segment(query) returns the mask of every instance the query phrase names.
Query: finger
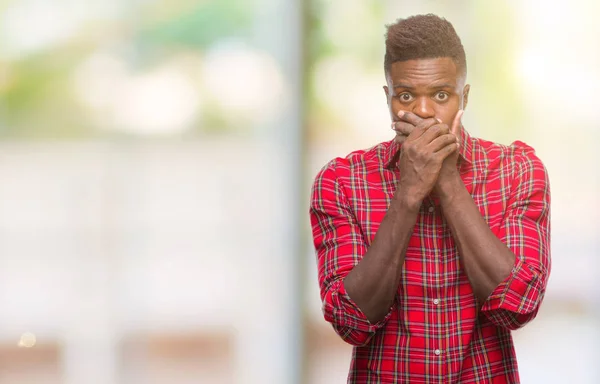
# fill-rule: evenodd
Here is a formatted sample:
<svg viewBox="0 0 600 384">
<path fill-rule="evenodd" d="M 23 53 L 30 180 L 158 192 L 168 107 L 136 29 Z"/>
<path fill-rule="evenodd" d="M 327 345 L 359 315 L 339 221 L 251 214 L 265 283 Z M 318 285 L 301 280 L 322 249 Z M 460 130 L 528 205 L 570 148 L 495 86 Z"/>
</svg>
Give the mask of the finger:
<svg viewBox="0 0 600 384">
<path fill-rule="evenodd" d="M 407 122 L 415 126 L 419 124 L 423 119 L 415 114 L 407 111 L 399 111 L 397 115 L 400 120 L 403 121 Z"/>
<path fill-rule="evenodd" d="M 401 121 L 396 121 L 392 122 L 392 129 L 398 133 L 399 134 L 407 136 L 414 130 L 415 126 L 407 122 Z"/>
<path fill-rule="evenodd" d="M 441 124 L 437 123 L 426 129 L 426 130 L 419 139 L 423 141 L 427 145 L 433 141 L 433 140 L 442 135 L 445 135 L 449 133 L 449 127 L 445 124 Z M 419 129 L 418 127 L 415 129 Z"/>
<path fill-rule="evenodd" d="M 449 156 L 458 150 L 458 145 L 453 138 L 451 143 L 443 147 L 435 153 L 435 155 L 439 161 L 443 161 Z"/>
<path fill-rule="evenodd" d="M 439 120 L 432 118 L 422 120 L 417 126 L 416 126 L 408 137 L 409 140 L 418 140 L 431 129 L 439 125 Z M 429 143 L 432 139 L 438 135 L 440 131 L 440 127 L 436 128 L 426 136 L 425 143 Z"/>
<path fill-rule="evenodd" d="M 398 143 L 398 144 L 402 144 L 407 138 L 407 136 L 405 135 L 396 135 L 394 139 L 394 141 Z"/>
<path fill-rule="evenodd" d="M 462 117 L 464 113 L 464 110 L 460 109 L 457 113 L 454 119 L 452 124 L 451 133 L 455 135 L 457 139 L 457 142 L 460 142 L 461 132 Z"/>
<path fill-rule="evenodd" d="M 452 144 L 456 146 L 457 145 L 456 140 L 456 136 L 450 133 L 446 133 L 439 136 L 434 139 L 428 146 L 431 150 L 433 152 L 437 152 L 444 149 L 447 146 Z"/>
</svg>

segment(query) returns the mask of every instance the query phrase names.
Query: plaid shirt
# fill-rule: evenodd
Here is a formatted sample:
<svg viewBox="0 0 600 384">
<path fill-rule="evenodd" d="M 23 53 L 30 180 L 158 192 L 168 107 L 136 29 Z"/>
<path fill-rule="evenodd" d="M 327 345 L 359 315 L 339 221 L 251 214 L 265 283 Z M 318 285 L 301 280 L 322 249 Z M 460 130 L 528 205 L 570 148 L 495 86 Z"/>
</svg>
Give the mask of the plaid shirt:
<svg viewBox="0 0 600 384">
<path fill-rule="evenodd" d="M 496 288 L 485 302 L 479 303 L 460 264 L 456 245 L 436 199 L 428 197 L 422 203 L 407 250 L 400 284 L 393 304 L 385 319 L 372 325 L 346 292 L 343 280 L 367 251 L 391 202 L 400 174 L 395 166 L 400 145 L 392 141 L 382 143 L 368 150 L 356 151 L 346 157 L 332 160 L 317 175 L 312 191 L 310 213 L 314 243 L 317 255 L 320 290 L 324 316 L 343 340 L 354 346 L 348 383 L 519 383 L 516 357 L 510 331 L 521 327 L 535 317 L 544 294 L 550 270 L 550 193 L 546 170 L 532 148 L 518 141 L 506 146 L 471 137 L 464 130 L 458 165 L 462 180 L 493 233 L 507 245 L 517 257 L 509 277 Z"/>
</svg>

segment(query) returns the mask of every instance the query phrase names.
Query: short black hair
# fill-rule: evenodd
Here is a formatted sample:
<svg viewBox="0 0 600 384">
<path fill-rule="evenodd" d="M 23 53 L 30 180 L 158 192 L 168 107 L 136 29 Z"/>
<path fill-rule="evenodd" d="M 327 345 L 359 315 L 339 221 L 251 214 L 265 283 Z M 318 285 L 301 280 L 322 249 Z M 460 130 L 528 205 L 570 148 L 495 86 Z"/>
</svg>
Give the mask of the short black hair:
<svg viewBox="0 0 600 384">
<path fill-rule="evenodd" d="M 387 30 L 385 42 L 386 48 L 384 60 L 384 69 L 387 76 L 393 62 L 419 59 L 449 57 L 456 63 L 458 73 L 466 75 L 466 55 L 460 39 L 451 23 L 445 19 L 433 14 L 411 16 L 405 19 L 399 19 L 394 23 L 386 26 Z"/>
</svg>

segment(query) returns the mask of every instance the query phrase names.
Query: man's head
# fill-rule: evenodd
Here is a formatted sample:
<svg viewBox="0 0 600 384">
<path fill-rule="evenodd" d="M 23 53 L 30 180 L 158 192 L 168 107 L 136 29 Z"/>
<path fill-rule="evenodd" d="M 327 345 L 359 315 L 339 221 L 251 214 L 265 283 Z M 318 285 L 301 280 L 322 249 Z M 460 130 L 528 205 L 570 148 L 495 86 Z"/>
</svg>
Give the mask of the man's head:
<svg viewBox="0 0 600 384">
<path fill-rule="evenodd" d="M 392 119 L 397 120 L 396 114 L 401 110 L 412 112 L 423 118 L 435 117 L 450 125 L 458 110 L 465 108 L 468 100 L 469 85 L 465 85 L 467 68 L 464 48 L 452 25 L 443 18 L 430 14 L 414 16 L 399 20 L 387 27 L 386 42 L 386 49 L 384 64 L 387 86 L 384 87 Z"/>
<path fill-rule="evenodd" d="M 417 59 L 438 58 L 446 57 L 451 58 L 461 75 L 466 76 L 466 55 L 460 39 L 456 33 L 451 23 L 444 19 L 432 14 L 414 16 L 404 19 L 400 19 L 387 27 L 386 40 L 386 50 L 384 60 L 384 69 L 387 77 L 393 62 Z"/>
</svg>

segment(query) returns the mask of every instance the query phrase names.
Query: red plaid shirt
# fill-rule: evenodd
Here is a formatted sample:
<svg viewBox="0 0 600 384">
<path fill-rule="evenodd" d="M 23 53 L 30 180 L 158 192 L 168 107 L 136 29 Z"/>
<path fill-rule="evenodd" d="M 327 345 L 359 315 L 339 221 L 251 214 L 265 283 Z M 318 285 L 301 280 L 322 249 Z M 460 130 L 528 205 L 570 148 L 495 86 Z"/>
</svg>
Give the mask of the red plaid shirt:
<svg viewBox="0 0 600 384">
<path fill-rule="evenodd" d="M 324 316 L 343 340 L 354 345 L 348 383 L 519 383 L 516 357 L 510 331 L 521 327 L 535 317 L 544 294 L 550 270 L 550 193 L 546 170 L 532 148 L 518 141 L 506 146 L 471 137 L 464 131 L 460 153 L 460 172 L 463 181 L 493 233 L 507 245 L 517 257 L 511 275 L 496 288 L 484 303 L 478 303 L 460 263 L 455 242 L 436 201 L 429 197 L 423 201 L 406 254 L 401 281 L 393 305 L 385 318 L 372 325 L 346 292 L 343 280 L 367 251 L 391 202 L 400 174 L 395 166 L 399 145 L 393 141 L 382 143 L 368 150 L 357 151 L 328 163 L 317 175 L 312 191 L 310 213 L 313 235 L 318 261 L 319 280 Z"/>
</svg>

